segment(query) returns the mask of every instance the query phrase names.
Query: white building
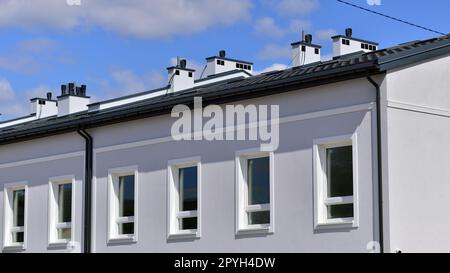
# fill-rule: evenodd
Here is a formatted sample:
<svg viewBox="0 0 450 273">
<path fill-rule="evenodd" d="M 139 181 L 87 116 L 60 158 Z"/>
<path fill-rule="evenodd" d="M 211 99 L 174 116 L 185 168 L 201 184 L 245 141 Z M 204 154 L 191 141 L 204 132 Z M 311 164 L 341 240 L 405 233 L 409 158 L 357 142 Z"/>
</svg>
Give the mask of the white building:
<svg viewBox="0 0 450 273">
<path fill-rule="evenodd" d="M 424 41 L 411 42 L 381 50 L 377 44 L 352 37 L 348 29 L 346 35 L 333 38 L 335 59 L 320 62 L 320 46 L 312 44 L 311 37 L 293 45 L 294 68 L 252 76 L 252 63 L 227 58 L 224 52 L 208 59 L 205 77 L 196 81 L 192 70 L 182 61 L 169 69 L 169 85 L 159 89 L 90 105 L 85 86 L 63 86 L 61 96 L 54 100 L 51 96 L 32 100 L 32 115 L 0 124 L 0 233 L 3 252 L 368 252 L 370 247 L 386 252 L 450 252 L 450 171 L 450 154 L 446 149 L 450 144 L 450 35 Z M 279 105 L 279 148 L 272 152 L 260 152 L 260 141 L 175 141 L 170 132 L 175 119 L 170 114 L 173 107 L 179 104 L 193 105 L 194 97 L 202 97 L 204 105 Z"/>
</svg>

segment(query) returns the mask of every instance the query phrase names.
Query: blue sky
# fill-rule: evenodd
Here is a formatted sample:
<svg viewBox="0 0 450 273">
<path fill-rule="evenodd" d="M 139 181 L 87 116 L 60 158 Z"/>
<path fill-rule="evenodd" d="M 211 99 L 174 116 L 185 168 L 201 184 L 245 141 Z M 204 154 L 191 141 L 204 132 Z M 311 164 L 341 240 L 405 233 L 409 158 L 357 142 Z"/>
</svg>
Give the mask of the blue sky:
<svg viewBox="0 0 450 273">
<path fill-rule="evenodd" d="M 225 49 L 229 57 L 252 61 L 257 72 L 286 67 L 291 61 L 289 47 L 290 43 L 299 40 L 301 28 L 314 35 L 313 42 L 324 46 L 323 54 L 325 58 L 331 54 L 331 35 L 343 33 L 345 28 L 353 27 L 354 36 L 379 42 L 382 48 L 413 40 L 431 38 L 437 35 L 349 7 L 334 0 L 123 0 L 80 0 L 80 5 L 69 6 L 66 0 L 0 0 L 0 106 L 1 120 L 29 114 L 29 99 L 51 91 L 58 96 L 61 84 L 71 81 L 88 85 L 88 93 L 94 101 L 152 89 L 167 84 L 166 68 L 178 56 L 188 59 L 188 65 L 200 71 L 205 63 L 205 57 L 216 55 L 220 49 Z M 415 1 L 407 0 L 381 0 L 381 5 L 369 5 L 368 2 L 377 0 L 347 0 L 347 1 L 446 33 L 450 32 L 447 12 L 450 8 L 450 0 Z"/>
</svg>

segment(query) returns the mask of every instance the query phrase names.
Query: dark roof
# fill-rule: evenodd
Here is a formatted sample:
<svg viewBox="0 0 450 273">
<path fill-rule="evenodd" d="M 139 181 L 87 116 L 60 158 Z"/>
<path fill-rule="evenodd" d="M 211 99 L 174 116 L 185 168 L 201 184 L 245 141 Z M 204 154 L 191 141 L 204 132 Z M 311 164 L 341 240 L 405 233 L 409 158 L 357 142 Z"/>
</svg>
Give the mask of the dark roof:
<svg viewBox="0 0 450 273">
<path fill-rule="evenodd" d="M 328 61 L 277 71 L 270 72 L 246 78 L 242 77 L 236 78 L 193 88 L 115 107 L 98 111 L 86 111 L 62 117 L 52 117 L 28 122 L 0 129 L 0 143 L 4 144 L 47 135 L 68 132 L 83 128 L 90 128 L 169 113 L 174 105 L 180 104 L 193 105 L 193 96 L 202 96 L 204 105 L 215 103 L 223 103 L 273 94 L 292 91 L 315 86 L 382 73 L 388 70 L 440 56 L 450 54 L 450 34 L 442 37 L 421 41 L 416 41 L 381 50 L 366 53 L 360 52 Z"/>
<path fill-rule="evenodd" d="M 304 41 L 298 41 L 300 42 L 291 43 L 291 46 L 303 45 L 312 47 L 317 48 L 322 48 L 322 46 L 310 43 L 308 43 Z"/>
<path fill-rule="evenodd" d="M 343 38 L 351 40 L 358 41 L 364 43 L 372 44 L 373 45 L 378 45 L 376 46 L 380 45 L 376 42 L 366 40 L 352 37 L 350 37 L 343 35 L 338 35 L 331 37 L 333 40 L 339 38 Z"/>
</svg>

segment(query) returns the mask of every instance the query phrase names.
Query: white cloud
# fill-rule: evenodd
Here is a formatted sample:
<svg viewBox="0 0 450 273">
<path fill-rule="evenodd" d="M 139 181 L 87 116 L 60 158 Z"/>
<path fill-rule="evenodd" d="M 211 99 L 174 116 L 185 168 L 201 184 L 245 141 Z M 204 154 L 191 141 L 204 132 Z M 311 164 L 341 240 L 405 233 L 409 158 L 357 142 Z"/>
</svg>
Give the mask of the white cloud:
<svg viewBox="0 0 450 273">
<path fill-rule="evenodd" d="M 261 51 L 258 55 L 259 58 L 263 60 L 276 59 L 284 58 L 288 58 L 292 55 L 290 45 L 282 46 L 271 44 L 267 44 Z"/>
<path fill-rule="evenodd" d="M 249 17 L 249 13 L 251 6 L 251 0 L 198 0 L 194 1 L 186 0 L 155 0 L 151 1 L 145 0 L 89 0 L 81 1 L 81 6 L 71 6 L 62 0 L 1 0 L 0 5 L 0 27 L 16 27 L 34 30 L 52 29 L 61 30 L 66 30 L 78 27 L 98 27 L 128 36 L 144 38 L 164 38 L 179 34 L 187 34 L 199 32 L 216 25 L 228 25 Z"/>
<path fill-rule="evenodd" d="M 260 71 L 254 71 L 254 73 L 255 75 L 263 73 L 265 73 L 278 70 L 284 70 L 288 68 L 288 66 L 284 64 L 280 64 L 276 63 Z"/>
<path fill-rule="evenodd" d="M 22 41 L 18 44 L 18 48 L 22 51 L 24 51 L 34 53 L 38 53 L 40 52 L 54 49 L 56 45 L 56 41 L 46 38 L 34 38 L 36 39 L 31 39 Z"/>
<path fill-rule="evenodd" d="M 23 102 L 19 102 L 16 98 L 14 90 L 8 80 L 4 78 L 0 78 L 0 109 L 1 117 L 0 115 L 1 120 L 5 120 L 19 116 L 28 114 L 26 104 Z"/>
<path fill-rule="evenodd" d="M 302 30 L 307 30 L 311 28 L 311 22 L 303 20 L 297 19 L 295 19 L 290 22 L 290 28 L 291 32 L 302 34 L 301 33 Z"/>
<path fill-rule="evenodd" d="M 5 70 L 25 74 L 35 74 L 41 71 L 45 67 L 56 61 L 58 63 L 62 63 L 61 57 L 57 47 L 57 43 L 53 40 L 45 38 L 33 38 L 35 39 L 22 40 L 15 45 L 13 50 L 6 53 L 0 54 L 0 70 Z"/>
<path fill-rule="evenodd" d="M 266 36 L 271 37 L 281 37 L 285 35 L 286 31 L 280 27 L 276 25 L 276 24 L 273 18 L 269 17 L 263 17 L 265 18 L 258 19 L 255 23 L 254 28 L 256 33 Z"/>
<path fill-rule="evenodd" d="M 326 41 L 331 40 L 331 37 L 337 35 L 337 31 L 333 29 L 322 29 L 324 30 L 319 30 L 315 33 L 315 37 L 320 41 Z"/>
<path fill-rule="evenodd" d="M 5 102 L 9 101 L 14 100 L 15 97 L 14 92 L 8 80 L 0 78 L 0 102 Z"/>
<path fill-rule="evenodd" d="M 165 77 L 158 72 L 149 72 L 139 75 L 129 69 L 123 68 L 116 66 L 110 68 L 110 76 L 117 92 L 123 94 L 121 95 L 141 92 L 164 85 Z"/>
<path fill-rule="evenodd" d="M 318 8 L 320 4 L 319 5 L 319 0 L 283 0 L 281 1 L 276 1 L 278 2 L 277 6 L 277 10 L 280 14 L 285 15 L 305 15 L 309 14 Z"/>
</svg>

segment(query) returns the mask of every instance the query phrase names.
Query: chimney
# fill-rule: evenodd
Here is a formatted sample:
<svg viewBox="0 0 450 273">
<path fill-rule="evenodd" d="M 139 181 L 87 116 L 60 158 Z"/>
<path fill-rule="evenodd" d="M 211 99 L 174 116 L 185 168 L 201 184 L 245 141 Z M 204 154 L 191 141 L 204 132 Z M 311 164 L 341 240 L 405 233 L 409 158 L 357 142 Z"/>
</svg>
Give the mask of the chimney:
<svg viewBox="0 0 450 273">
<path fill-rule="evenodd" d="M 184 59 L 177 59 L 177 63 L 176 66 L 169 67 L 167 68 L 168 72 L 169 81 L 170 87 L 170 92 L 177 92 L 177 91 L 189 89 L 194 87 L 194 76 L 195 70 L 187 68 L 187 61 Z"/>
<path fill-rule="evenodd" d="M 336 57 L 362 51 L 365 52 L 370 52 L 378 50 L 378 43 L 365 40 L 353 37 L 353 31 L 350 27 L 345 30 L 345 35 L 339 35 L 332 37 L 333 43 L 333 56 Z"/>
<path fill-rule="evenodd" d="M 58 117 L 68 115 L 79 112 L 83 111 L 88 110 L 88 106 L 87 106 L 90 102 L 90 97 L 86 96 L 86 85 L 82 85 L 78 87 L 75 83 L 70 83 L 61 86 L 61 96 L 57 97 L 58 101 L 57 100 L 58 106 Z"/>
<path fill-rule="evenodd" d="M 205 73 L 205 77 L 208 77 L 223 73 L 237 70 L 241 70 L 251 74 L 253 73 L 253 63 L 245 61 L 228 58 L 226 56 L 226 50 L 220 50 L 218 55 L 206 58 L 207 62 Z"/>
<path fill-rule="evenodd" d="M 48 92 L 46 96 L 46 98 L 34 98 L 30 100 L 31 102 L 31 113 L 36 115 L 36 119 L 44 118 L 57 115 L 58 114 L 57 101 L 52 99 L 52 93 Z"/>
<path fill-rule="evenodd" d="M 312 35 L 308 33 L 300 42 L 296 42 L 291 44 L 292 50 L 293 66 L 295 67 L 309 64 L 319 62 L 321 61 L 321 45 L 316 45 L 312 43 Z"/>
</svg>

